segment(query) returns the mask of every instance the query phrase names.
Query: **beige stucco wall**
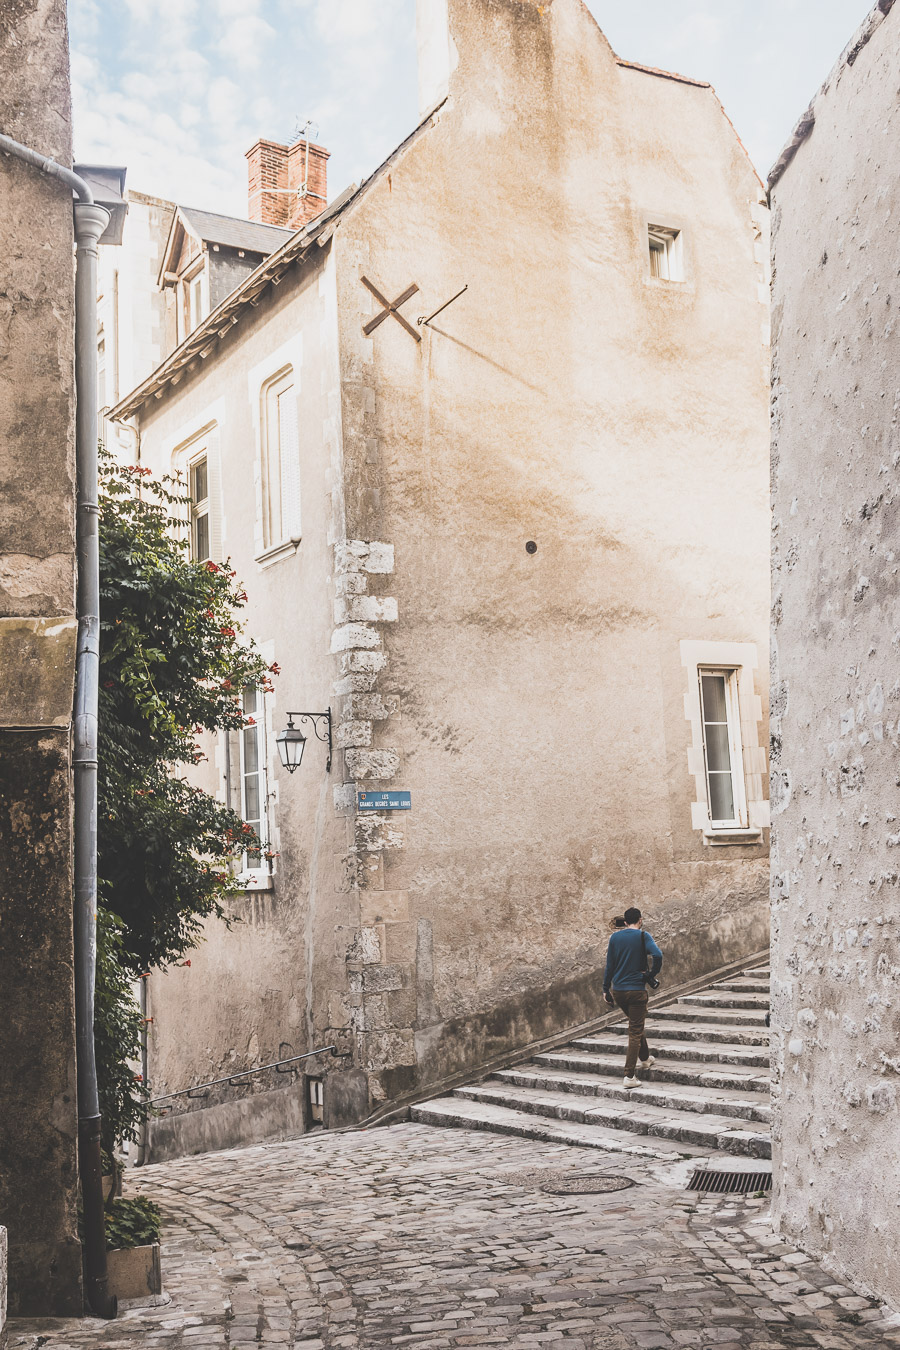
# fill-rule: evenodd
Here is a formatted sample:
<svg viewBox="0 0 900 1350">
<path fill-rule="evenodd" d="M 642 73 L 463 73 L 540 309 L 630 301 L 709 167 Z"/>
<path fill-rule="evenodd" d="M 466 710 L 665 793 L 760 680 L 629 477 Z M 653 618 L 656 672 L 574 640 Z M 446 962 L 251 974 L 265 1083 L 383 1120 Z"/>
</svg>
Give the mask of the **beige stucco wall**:
<svg viewBox="0 0 900 1350">
<path fill-rule="evenodd" d="M 335 708 L 338 753 L 329 782 L 315 757 L 290 779 L 273 764 L 271 812 L 279 853 L 272 892 L 247 901 L 242 925 L 229 934 L 216 924 L 190 967 L 152 979 L 154 1093 L 311 1045 L 337 1040 L 348 1055 L 329 1068 L 325 1118 L 332 1123 L 596 1013 L 610 916 L 637 902 L 666 950 L 669 985 L 765 947 L 768 940 L 766 763 L 767 519 L 767 222 L 761 186 L 710 88 L 621 66 L 580 2 L 504 5 L 452 0 L 448 32 L 423 34 L 433 52 L 453 54 L 448 100 L 340 218 L 329 246 L 289 272 L 182 382 L 146 404 L 140 420 L 144 461 L 158 468 L 187 428 L 220 403 L 225 545 L 250 593 L 249 630 L 283 667 L 270 717 L 275 732 L 288 708 Z M 247 376 L 302 332 L 303 542 L 297 554 L 260 569 L 253 556 L 255 435 Z M 752 838 L 710 845 L 703 836 L 702 750 L 693 744 L 697 653 L 743 666 L 741 701 Z M 684 230 L 686 280 L 670 286 L 649 278 L 648 222 Z M 422 343 L 390 317 L 367 338 L 361 327 L 378 313 L 362 274 L 392 299 L 414 282 L 420 289 L 403 307 Z M 356 814 L 356 788 L 410 789 L 413 811 L 384 817 Z M 221 1141 L 224 1117 L 197 1120 L 156 1132 L 161 1150 Z M 257 1109 L 280 1130 L 289 1116 L 262 1100 L 272 1084 L 259 1082 Z M 430 326 L 416 324 L 466 284 L 469 290 Z"/>
<path fill-rule="evenodd" d="M 287 711 L 324 711 L 332 700 L 333 660 L 330 656 L 334 465 L 331 460 L 339 437 L 333 271 L 322 254 L 319 267 L 292 271 L 256 314 L 224 341 L 210 365 L 200 363 L 162 403 L 150 402 L 141 421 L 142 463 L 159 475 L 179 466 L 181 447 L 207 445 L 210 459 L 210 488 L 222 542 L 217 557 L 229 557 L 250 598 L 243 615 L 247 631 L 283 672 L 267 700 L 269 818 L 276 857 L 272 890 L 253 890 L 232 905 L 235 927 L 211 921 L 189 967 L 175 967 L 149 980 L 152 1022 L 150 1043 L 153 1094 L 177 1090 L 230 1071 L 300 1053 L 324 1043 L 330 991 L 346 980 L 339 937 L 350 921 L 340 878 L 347 826 L 334 812 L 323 746 L 311 742 L 301 772 L 291 778 L 278 768 L 274 734 L 286 721 Z M 258 562 L 259 386 L 288 363 L 294 368 L 299 413 L 302 540 L 297 550 L 266 564 Z M 199 783 L 240 810 L 239 745 L 235 734 L 230 743 L 230 783 L 227 787 L 224 739 L 206 741 L 207 762 L 198 775 Z M 204 1106 L 256 1093 L 268 1121 L 280 1120 L 278 1104 L 270 1114 L 264 1094 L 287 1080 L 258 1078 L 249 1088 L 211 1094 Z M 195 439 L 205 426 L 214 430 Z"/>
<path fill-rule="evenodd" d="M 98 264 L 98 334 L 104 342 L 106 370 L 104 407 L 110 408 L 157 367 L 175 344 L 167 334 L 167 295 L 159 290 L 156 283 L 174 211 L 172 202 L 130 190 L 125 193 L 128 206 L 121 247 L 100 249 Z M 133 437 L 123 433 L 120 444 L 116 427 L 106 424 L 102 430 L 111 450 L 120 454 L 125 462 L 132 463 L 136 452 Z"/>
<path fill-rule="evenodd" d="M 609 916 L 636 902 L 668 950 L 667 978 L 674 982 L 767 943 L 765 846 L 710 850 L 692 823 L 691 731 L 683 703 L 691 687 L 681 641 L 756 643 L 755 696 L 765 704 L 767 603 L 765 212 L 761 188 L 711 90 L 621 67 L 583 6 L 451 2 L 449 102 L 337 230 L 348 536 L 394 544 L 395 572 L 367 589 L 396 600 L 398 621 L 377 625 L 387 662 L 374 685 L 396 711 L 371 723 L 374 749 L 399 756 L 395 773 L 360 749 L 350 775 L 413 791 L 413 811 L 385 820 L 379 869 L 366 877 L 359 918 L 370 952 L 349 1017 L 362 1027 L 361 1057 L 388 1095 L 595 1012 Z M 469 290 L 415 340 L 391 318 L 367 338 L 360 326 L 380 310 L 359 279 L 364 274 L 391 299 L 414 282 L 420 290 L 402 309 L 414 321 L 467 285 Z M 687 281 L 671 287 L 649 280 L 647 222 L 684 228 Z M 764 770 L 763 751 L 748 757 L 748 772 Z"/>
<path fill-rule="evenodd" d="M 774 188 L 774 478 L 773 911 L 773 1005 L 775 1210 L 781 1230 L 854 1284 L 870 1288 L 900 1308 L 900 1251 L 896 1178 L 900 1167 L 898 955 L 897 754 L 900 743 L 897 667 L 898 429 L 897 239 L 900 114 L 896 97 L 900 7 L 884 17 L 877 8 L 812 104 L 815 124 Z"/>
</svg>

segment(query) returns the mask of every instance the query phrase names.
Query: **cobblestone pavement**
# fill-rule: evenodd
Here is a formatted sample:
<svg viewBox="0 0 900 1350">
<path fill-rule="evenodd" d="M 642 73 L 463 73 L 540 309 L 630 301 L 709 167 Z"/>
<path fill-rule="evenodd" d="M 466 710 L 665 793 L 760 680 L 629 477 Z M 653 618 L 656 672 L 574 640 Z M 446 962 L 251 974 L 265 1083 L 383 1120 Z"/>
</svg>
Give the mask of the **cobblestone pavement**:
<svg viewBox="0 0 900 1350">
<path fill-rule="evenodd" d="M 171 1162 L 130 1174 L 131 1187 L 156 1198 L 164 1209 L 163 1276 L 169 1301 L 164 1306 L 127 1308 L 116 1321 L 11 1322 L 10 1349 L 205 1350 L 259 1346 L 309 1350 L 516 1348 L 520 1350 L 646 1350 L 690 1346 L 727 1350 L 900 1346 L 900 1321 L 844 1286 L 770 1233 L 763 1200 L 697 1197 L 684 1189 L 690 1162 L 660 1163 L 499 1135 L 407 1124 L 361 1133 L 326 1135 Z M 585 1171 L 633 1178 L 633 1188 L 610 1194 L 549 1194 L 539 1187 Z"/>
</svg>

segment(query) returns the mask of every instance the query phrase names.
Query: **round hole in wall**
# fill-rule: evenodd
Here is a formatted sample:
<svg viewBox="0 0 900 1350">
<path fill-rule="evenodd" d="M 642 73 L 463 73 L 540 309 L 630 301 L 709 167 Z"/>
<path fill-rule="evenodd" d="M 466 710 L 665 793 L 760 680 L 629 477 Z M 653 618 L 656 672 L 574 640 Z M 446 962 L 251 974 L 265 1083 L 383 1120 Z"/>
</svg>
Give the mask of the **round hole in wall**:
<svg viewBox="0 0 900 1350">
<path fill-rule="evenodd" d="M 532 540 L 528 540 L 525 545 L 526 552 L 531 555 L 536 554 L 538 546 L 536 542 Z"/>
</svg>

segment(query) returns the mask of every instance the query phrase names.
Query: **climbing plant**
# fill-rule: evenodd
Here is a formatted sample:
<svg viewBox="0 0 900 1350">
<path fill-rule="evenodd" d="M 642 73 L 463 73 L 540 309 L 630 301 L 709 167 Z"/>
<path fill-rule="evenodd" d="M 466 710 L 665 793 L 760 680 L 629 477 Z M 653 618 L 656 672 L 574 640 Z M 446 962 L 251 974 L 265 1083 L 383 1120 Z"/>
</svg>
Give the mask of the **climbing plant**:
<svg viewBox="0 0 900 1350">
<path fill-rule="evenodd" d="M 248 684 L 268 688 L 276 671 L 244 637 L 237 615 L 248 599 L 229 565 L 191 560 L 183 521 L 188 503 L 177 479 L 154 479 L 146 467 L 122 467 L 101 452 L 100 568 L 101 620 L 98 816 L 98 857 L 101 916 L 98 937 L 96 1045 L 105 1114 L 104 1143 L 108 1148 L 115 1137 L 132 1139 L 145 1110 L 145 1094 L 128 1061 L 135 1056 L 141 1021 L 131 991 L 134 979 L 180 959 L 200 940 L 204 919 L 225 916 L 224 901 L 239 888 L 234 863 L 260 843 L 241 817 L 198 786 L 192 773 L 204 759 L 201 734 L 245 726 L 241 695 Z"/>
</svg>

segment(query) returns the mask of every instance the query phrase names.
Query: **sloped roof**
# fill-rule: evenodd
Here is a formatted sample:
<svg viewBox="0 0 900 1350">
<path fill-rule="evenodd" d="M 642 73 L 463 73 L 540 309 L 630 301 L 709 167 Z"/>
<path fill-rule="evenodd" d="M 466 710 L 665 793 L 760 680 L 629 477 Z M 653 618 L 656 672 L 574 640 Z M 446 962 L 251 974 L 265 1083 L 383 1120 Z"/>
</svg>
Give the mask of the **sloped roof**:
<svg viewBox="0 0 900 1350">
<path fill-rule="evenodd" d="M 626 60 L 616 56 L 616 64 L 621 67 L 625 67 L 656 76 L 704 88 L 711 88 L 710 82 L 701 80 L 666 70 Z"/>
<path fill-rule="evenodd" d="M 415 129 L 361 185 L 352 184 L 317 216 L 294 234 L 279 230 L 288 240 L 268 257 L 197 326 L 170 356 L 139 385 L 122 399 L 108 414 L 110 420 L 118 421 L 133 414 L 152 397 L 161 398 L 165 389 L 181 380 L 185 371 L 199 358 L 206 359 L 249 307 L 255 305 L 264 291 L 272 284 L 276 284 L 294 263 L 302 262 L 316 246 L 323 247 L 331 237 L 345 211 L 394 165 L 401 154 L 430 126 L 444 104 L 445 99 L 429 112 L 427 116 Z"/>
<path fill-rule="evenodd" d="M 218 214 L 179 205 L 178 210 L 194 234 L 202 241 L 270 255 L 295 233 L 288 229 L 271 225 Z"/>
</svg>

